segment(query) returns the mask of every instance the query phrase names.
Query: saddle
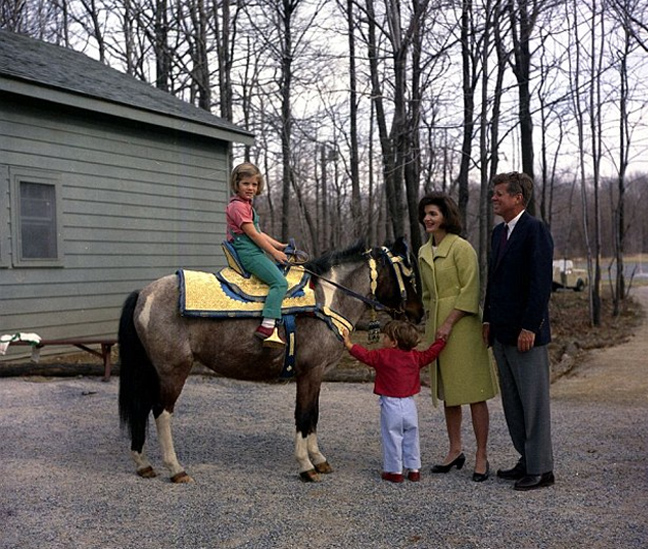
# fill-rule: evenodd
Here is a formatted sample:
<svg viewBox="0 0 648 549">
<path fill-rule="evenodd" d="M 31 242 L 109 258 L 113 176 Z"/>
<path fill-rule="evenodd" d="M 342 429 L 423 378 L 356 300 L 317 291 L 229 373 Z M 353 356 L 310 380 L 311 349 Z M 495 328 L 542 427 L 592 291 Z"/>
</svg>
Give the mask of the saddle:
<svg viewBox="0 0 648 549">
<path fill-rule="evenodd" d="M 260 317 L 268 291 L 268 286 L 256 277 L 252 275 L 245 276 L 230 267 L 226 267 L 214 273 L 182 269 L 177 271 L 180 288 L 180 313 L 187 317 L 232 318 Z M 316 306 L 315 294 L 308 284 L 311 275 L 296 269 L 290 269 L 286 274 L 288 289 L 282 303 L 282 315 L 313 312 Z"/>
</svg>

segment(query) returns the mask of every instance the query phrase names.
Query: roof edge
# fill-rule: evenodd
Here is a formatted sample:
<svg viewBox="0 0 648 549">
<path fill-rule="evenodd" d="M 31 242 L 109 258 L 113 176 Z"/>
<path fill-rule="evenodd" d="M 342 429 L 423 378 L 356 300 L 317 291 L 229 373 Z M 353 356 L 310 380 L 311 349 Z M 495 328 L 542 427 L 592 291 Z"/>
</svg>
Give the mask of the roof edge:
<svg viewBox="0 0 648 549">
<path fill-rule="evenodd" d="M 239 130 L 220 127 L 195 121 L 169 114 L 161 114 L 145 109 L 122 104 L 106 99 L 98 99 L 76 92 L 68 90 L 61 90 L 46 86 L 40 83 L 14 77 L 3 73 L 0 77 L 0 90 L 27 97 L 35 97 L 42 100 L 83 110 L 111 115 L 120 118 L 220 140 L 250 145 L 254 143 L 254 134 L 245 130 Z"/>
</svg>

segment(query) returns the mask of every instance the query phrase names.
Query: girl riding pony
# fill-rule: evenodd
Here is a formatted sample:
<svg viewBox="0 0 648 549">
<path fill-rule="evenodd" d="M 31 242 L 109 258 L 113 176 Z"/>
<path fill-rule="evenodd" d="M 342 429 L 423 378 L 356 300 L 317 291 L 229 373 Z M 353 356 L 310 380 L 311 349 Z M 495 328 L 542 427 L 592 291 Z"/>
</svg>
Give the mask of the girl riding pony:
<svg viewBox="0 0 648 549">
<path fill-rule="evenodd" d="M 284 251 L 287 245 L 274 239 L 259 229 L 258 216 L 252 205 L 253 199 L 263 191 L 264 179 L 258 168 L 253 164 L 245 162 L 234 167 L 230 179 L 230 186 L 235 195 L 231 198 L 226 210 L 227 238 L 236 251 L 243 267 L 268 285 L 269 289 L 262 314 L 263 320 L 253 335 L 262 339 L 264 347 L 279 348 L 285 346 L 285 341 L 279 334 L 275 322 L 281 318 L 281 304 L 287 290 L 287 281 L 276 263 L 283 264 L 287 262 L 287 257 Z M 274 263 L 268 256 L 273 257 Z"/>
</svg>

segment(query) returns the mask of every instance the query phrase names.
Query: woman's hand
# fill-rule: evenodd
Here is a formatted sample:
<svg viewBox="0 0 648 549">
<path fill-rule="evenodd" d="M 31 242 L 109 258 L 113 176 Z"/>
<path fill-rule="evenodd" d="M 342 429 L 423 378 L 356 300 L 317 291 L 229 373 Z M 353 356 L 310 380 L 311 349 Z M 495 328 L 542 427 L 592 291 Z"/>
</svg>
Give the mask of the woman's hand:
<svg viewBox="0 0 648 549">
<path fill-rule="evenodd" d="M 447 341 L 451 334 L 453 325 L 446 320 L 439 328 L 436 333 L 435 336 L 436 339 L 442 339 L 443 341 Z"/>
<path fill-rule="evenodd" d="M 449 338 L 453 328 L 454 324 L 464 317 L 467 313 L 458 309 L 453 309 L 448 315 L 444 322 L 437 330 L 435 337 L 442 340 L 447 341 Z"/>
</svg>

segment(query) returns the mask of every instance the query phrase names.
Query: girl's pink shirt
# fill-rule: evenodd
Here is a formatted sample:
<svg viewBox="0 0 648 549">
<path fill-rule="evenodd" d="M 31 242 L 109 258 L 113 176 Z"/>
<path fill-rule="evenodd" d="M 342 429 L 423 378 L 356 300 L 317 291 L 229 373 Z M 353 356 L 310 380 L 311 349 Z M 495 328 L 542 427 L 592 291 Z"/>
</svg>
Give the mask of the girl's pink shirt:
<svg viewBox="0 0 648 549">
<path fill-rule="evenodd" d="M 246 223 L 253 223 L 253 210 L 251 201 L 243 199 L 237 195 L 236 195 L 231 198 L 226 210 L 227 236 L 227 241 L 232 241 L 235 235 L 243 234 L 242 225 Z"/>
</svg>

